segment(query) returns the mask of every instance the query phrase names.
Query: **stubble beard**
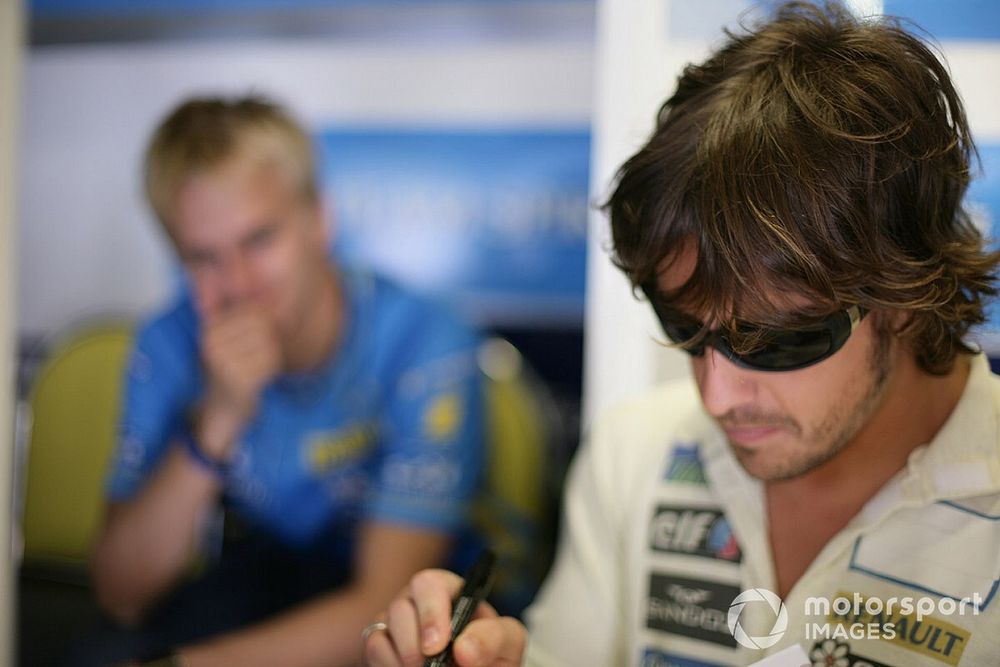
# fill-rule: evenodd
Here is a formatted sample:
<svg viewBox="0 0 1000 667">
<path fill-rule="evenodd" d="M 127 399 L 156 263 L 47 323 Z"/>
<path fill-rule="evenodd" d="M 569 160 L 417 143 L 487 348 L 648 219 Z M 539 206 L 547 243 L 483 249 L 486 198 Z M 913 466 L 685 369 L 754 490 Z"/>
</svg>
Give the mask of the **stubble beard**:
<svg viewBox="0 0 1000 667">
<path fill-rule="evenodd" d="M 739 449 L 730 443 L 732 449 L 743 467 L 754 477 L 764 482 L 785 481 L 804 475 L 830 461 L 848 445 L 881 405 L 890 374 L 890 334 L 885 331 L 875 331 L 869 356 L 869 384 L 857 399 L 852 400 L 848 397 L 831 408 L 822 422 L 807 432 L 799 428 L 800 456 L 780 461 L 763 470 L 751 470 L 754 466 L 740 455 Z"/>
</svg>

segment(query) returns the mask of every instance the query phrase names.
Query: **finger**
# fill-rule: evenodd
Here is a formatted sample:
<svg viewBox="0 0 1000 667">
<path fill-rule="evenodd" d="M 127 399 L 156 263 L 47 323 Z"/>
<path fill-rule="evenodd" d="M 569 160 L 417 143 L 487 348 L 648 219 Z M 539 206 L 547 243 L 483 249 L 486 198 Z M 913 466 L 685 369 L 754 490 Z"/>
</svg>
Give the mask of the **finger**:
<svg viewBox="0 0 1000 667">
<path fill-rule="evenodd" d="M 423 654 L 420 647 L 419 624 L 416 609 L 412 600 L 408 598 L 396 598 L 390 605 L 388 611 L 389 633 L 397 654 L 405 666 L 420 667 L 423 661 Z"/>
<path fill-rule="evenodd" d="M 364 648 L 365 664 L 370 667 L 402 667 L 403 663 L 399 658 L 386 631 L 376 631 L 368 639 Z"/>
<path fill-rule="evenodd" d="M 235 363 L 241 364 L 258 360 L 270 362 L 279 356 L 280 350 L 277 344 L 268 337 L 252 331 L 249 335 L 226 342 L 213 341 L 211 349 L 216 358 L 231 360 Z"/>
<path fill-rule="evenodd" d="M 270 327 L 262 323 L 241 322 L 222 324 L 206 332 L 203 344 L 204 350 L 210 358 L 225 358 L 242 360 L 250 356 L 263 356 L 270 361 L 280 355 L 280 346 L 276 337 Z"/>
<path fill-rule="evenodd" d="M 225 338 L 215 344 L 231 349 L 234 355 L 244 358 L 248 356 L 259 356 L 266 360 L 269 364 L 276 360 L 280 360 L 281 354 L 280 340 L 268 322 L 263 321 L 245 322 L 227 333 Z"/>
<path fill-rule="evenodd" d="M 464 581 L 456 574 L 443 570 L 425 570 L 416 574 L 411 581 L 411 593 L 416 606 L 419 622 L 422 651 L 426 655 L 433 655 L 443 650 L 447 645 L 450 634 L 450 621 L 452 600 Z"/>
<path fill-rule="evenodd" d="M 191 291 L 195 309 L 203 323 L 207 323 L 212 321 L 220 314 L 221 306 L 221 298 L 218 292 L 202 286 L 198 281 L 190 280 Z"/>
<path fill-rule="evenodd" d="M 491 665 L 495 663 L 520 665 L 526 644 L 526 630 L 521 623 L 510 617 L 478 619 L 470 623 L 465 630 L 456 640 L 453 646 L 453 655 L 458 665 Z"/>
<path fill-rule="evenodd" d="M 258 309 L 254 308 L 241 307 L 236 309 L 217 314 L 211 321 L 207 322 L 205 328 L 206 334 L 219 338 L 228 339 L 246 336 L 256 331 L 271 333 L 273 328 L 267 316 Z"/>
<path fill-rule="evenodd" d="M 481 601 L 477 607 L 473 615 L 473 620 L 495 618 L 499 617 L 499 614 L 491 604 L 485 601 Z"/>
</svg>

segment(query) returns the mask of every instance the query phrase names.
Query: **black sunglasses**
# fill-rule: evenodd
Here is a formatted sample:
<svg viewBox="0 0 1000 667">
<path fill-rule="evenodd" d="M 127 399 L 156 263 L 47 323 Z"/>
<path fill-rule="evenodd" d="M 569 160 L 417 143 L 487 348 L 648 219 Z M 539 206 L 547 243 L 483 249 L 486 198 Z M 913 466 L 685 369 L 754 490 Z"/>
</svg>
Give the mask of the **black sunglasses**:
<svg viewBox="0 0 1000 667">
<path fill-rule="evenodd" d="M 641 288 L 653 307 L 664 333 L 674 343 L 693 356 L 702 356 L 707 346 L 711 345 L 725 354 L 730 361 L 744 368 L 760 371 L 790 371 L 808 367 L 826 359 L 841 349 L 867 313 L 866 309 L 856 305 L 830 315 L 814 325 L 800 329 L 777 329 L 748 324 L 737 324 L 737 329 L 761 341 L 760 347 L 742 355 L 735 352 L 726 334 L 716 330 L 711 330 L 695 344 L 690 343 L 702 330 L 703 324 L 693 319 L 680 320 L 667 311 L 660 299 L 656 298 L 656 287 L 644 283 Z"/>
</svg>

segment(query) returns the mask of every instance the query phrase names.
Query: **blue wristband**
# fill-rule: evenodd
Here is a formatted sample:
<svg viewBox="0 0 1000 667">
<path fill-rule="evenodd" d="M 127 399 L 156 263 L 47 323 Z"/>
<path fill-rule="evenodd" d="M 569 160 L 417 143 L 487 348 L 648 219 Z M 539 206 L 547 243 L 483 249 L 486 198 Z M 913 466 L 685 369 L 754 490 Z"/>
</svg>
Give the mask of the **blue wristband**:
<svg viewBox="0 0 1000 667">
<path fill-rule="evenodd" d="M 211 458 L 205 454 L 196 441 L 193 433 L 189 428 L 185 428 L 180 432 L 179 436 L 185 450 L 191 458 L 195 462 L 203 469 L 209 472 L 219 480 L 224 481 L 227 477 L 230 470 L 230 465 Z"/>
</svg>

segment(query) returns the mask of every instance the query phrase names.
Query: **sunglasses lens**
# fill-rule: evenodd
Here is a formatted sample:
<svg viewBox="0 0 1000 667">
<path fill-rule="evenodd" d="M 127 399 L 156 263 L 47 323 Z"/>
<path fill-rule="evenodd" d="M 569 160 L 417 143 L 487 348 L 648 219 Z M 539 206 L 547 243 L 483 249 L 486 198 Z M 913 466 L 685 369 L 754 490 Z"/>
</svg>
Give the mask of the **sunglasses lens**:
<svg viewBox="0 0 1000 667">
<path fill-rule="evenodd" d="M 693 323 L 677 322 L 664 319 L 660 321 L 663 329 L 668 338 L 675 344 L 680 345 L 684 345 L 694 338 L 700 330 L 700 325 Z M 687 352 L 695 356 L 700 356 L 704 350 L 704 345 L 699 345 L 682 348 Z"/>
<path fill-rule="evenodd" d="M 770 332 L 761 347 L 745 355 L 740 355 L 739 360 L 747 366 L 764 370 L 779 370 L 803 367 L 823 359 L 831 353 L 833 345 L 831 331 L 827 329 L 795 331 L 791 330 Z"/>
<path fill-rule="evenodd" d="M 664 332 L 671 341 L 693 356 L 702 356 L 706 345 L 711 345 L 723 352 L 734 362 L 746 368 L 765 371 L 780 371 L 800 369 L 819 362 L 838 351 L 850 336 L 853 325 L 867 313 L 856 306 L 850 309 L 833 314 L 816 327 L 804 329 L 781 329 L 753 330 L 747 326 L 746 333 L 756 338 L 758 333 L 763 342 L 753 351 L 743 354 L 736 354 L 730 346 L 728 338 L 720 332 L 712 332 L 697 345 L 687 345 L 702 331 L 702 325 L 694 320 L 676 317 L 660 304 L 655 297 L 655 289 L 648 286 L 642 286 L 652 305 Z"/>
</svg>

